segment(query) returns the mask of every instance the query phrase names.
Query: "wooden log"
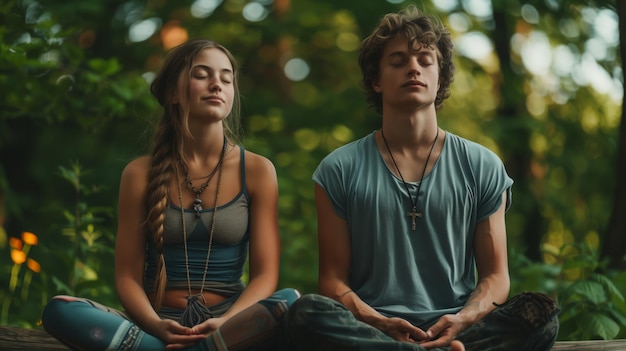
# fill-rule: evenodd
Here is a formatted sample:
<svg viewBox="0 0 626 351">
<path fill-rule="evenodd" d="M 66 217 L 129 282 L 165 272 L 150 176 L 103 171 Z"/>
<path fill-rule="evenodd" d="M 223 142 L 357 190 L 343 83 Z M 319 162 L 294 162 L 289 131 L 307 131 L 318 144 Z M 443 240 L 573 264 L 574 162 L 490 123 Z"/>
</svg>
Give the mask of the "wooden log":
<svg viewBox="0 0 626 351">
<path fill-rule="evenodd" d="M 43 329 L 32 329 L 7 326 L 0 326 L 0 350 L 5 351 L 22 351 L 24 350 L 40 351 L 62 350 L 66 351 L 71 350 L 51 336 Z"/>
<path fill-rule="evenodd" d="M 0 326 L 0 350 L 5 351 L 21 351 L 25 350 L 34 351 L 61 351 L 70 351 L 67 347 L 51 336 L 44 330 L 40 328 L 36 329 L 32 329 L 8 326 Z M 560 341 L 555 344 L 551 351 L 626 351 L 626 339 L 620 339 L 618 340 L 603 340 L 581 341 Z"/>
<path fill-rule="evenodd" d="M 551 351 L 626 351 L 626 339 L 618 339 L 616 340 L 602 340 L 580 341 L 562 341 L 556 342 Z"/>
</svg>

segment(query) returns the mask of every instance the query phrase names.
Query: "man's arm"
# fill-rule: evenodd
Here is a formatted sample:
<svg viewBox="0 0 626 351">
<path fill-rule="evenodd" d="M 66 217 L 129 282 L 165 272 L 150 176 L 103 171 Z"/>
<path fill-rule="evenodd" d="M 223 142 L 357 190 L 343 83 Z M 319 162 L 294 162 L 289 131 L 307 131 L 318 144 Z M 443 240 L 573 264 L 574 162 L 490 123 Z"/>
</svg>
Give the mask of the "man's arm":
<svg viewBox="0 0 626 351">
<path fill-rule="evenodd" d="M 477 286 L 464 307 L 459 314 L 468 325 L 474 324 L 495 308 L 492 302 L 504 303 L 509 294 L 510 284 L 507 253 L 505 218 L 506 198 L 506 192 L 502 196 L 502 203 L 497 211 L 485 220 L 477 224 L 474 245 L 474 249 L 478 274 L 478 281 Z"/>
<path fill-rule="evenodd" d="M 432 341 L 423 344 L 424 347 L 431 348 L 447 345 L 463 330 L 476 323 L 495 308 L 493 301 L 500 304 L 505 301 L 509 294 L 510 284 L 508 268 L 505 219 L 506 199 L 506 191 L 502 196 L 502 203 L 496 212 L 486 219 L 477 224 L 475 232 L 474 249 L 478 274 L 478 280 L 476 288 L 463 308 L 455 315 L 445 315 L 427 331 L 429 337 Z"/>
<path fill-rule="evenodd" d="M 407 321 L 399 318 L 387 318 L 360 299 L 358 295 L 351 290 L 348 281 L 351 262 L 351 242 L 347 222 L 336 214 L 326 193 L 320 185 L 315 184 L 315 196 L 317 209 L 318 227 L 319 262 L 319 276 L 318 289 L 320 294 L 331 298 L 343 304 L 354 314 L 355 318 L 372 326 L 384 332 L 397 340 L 411 342 L 425 339 L 425 333 Z"/>
</svg>

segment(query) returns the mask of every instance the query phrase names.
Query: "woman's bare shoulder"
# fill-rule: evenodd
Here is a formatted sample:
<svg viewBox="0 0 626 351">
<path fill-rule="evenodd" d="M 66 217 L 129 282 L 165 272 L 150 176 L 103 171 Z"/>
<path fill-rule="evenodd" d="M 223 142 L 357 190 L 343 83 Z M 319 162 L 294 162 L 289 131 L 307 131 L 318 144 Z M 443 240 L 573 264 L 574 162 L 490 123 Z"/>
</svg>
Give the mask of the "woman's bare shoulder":
<svg viewBox="0 0 626 351">
<path fill-rule="evenodd" d="M 274 164 L 266 157 L 248 150 L 245 150 L 245 157 L 246 173 L 251 174 L 255 176 L 275 176 L 276 172 Z"/>
<path fill-rule="evenodd" d="M 146 178 L 151 166 L 151 156 L 145 155 L 136 158 L 130 161 L 124 168 L 122 174 L 122 178 L 131 179 L 144 179 Z"/>
</svg>

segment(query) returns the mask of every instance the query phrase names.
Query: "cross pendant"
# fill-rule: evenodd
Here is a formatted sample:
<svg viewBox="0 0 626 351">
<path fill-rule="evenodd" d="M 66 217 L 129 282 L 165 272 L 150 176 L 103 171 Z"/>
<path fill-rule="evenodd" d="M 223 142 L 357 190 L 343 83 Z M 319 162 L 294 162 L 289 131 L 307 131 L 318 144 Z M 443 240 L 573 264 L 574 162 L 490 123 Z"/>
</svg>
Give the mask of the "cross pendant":
<svg viewBox="0 0 626 351">
<path fill-rule="evenodd" d="M 413 207 L 412 211 L 408 212 L 407 215 L 411 217 L 411 228 L 412 230 L 416 230 L 416 217 L 423 217 L 422 213 L 419 213 L 417 212 L 415 207 Z"/>
</svg>

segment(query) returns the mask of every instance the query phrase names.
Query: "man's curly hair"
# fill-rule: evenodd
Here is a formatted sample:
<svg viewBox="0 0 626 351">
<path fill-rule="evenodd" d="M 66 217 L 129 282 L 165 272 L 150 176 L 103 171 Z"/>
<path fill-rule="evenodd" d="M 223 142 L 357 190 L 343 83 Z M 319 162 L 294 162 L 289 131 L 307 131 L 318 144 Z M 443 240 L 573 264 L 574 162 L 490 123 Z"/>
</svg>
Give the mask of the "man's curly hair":
<svg viewBox="0 0 626 351">
<path fill-rule="evenodd" d="M 424 14 L 412 4 L 399 13 L 391 13 L 384 16 L 371 34 L 362 41 L 359 54 L 359 63 L 362 74 L 361 84 L 366 93 L 366 99 L 369 105 L 375 108 L 378 113 L 382 114 L 382 95 L 375 91 L 372 86 L 374 82 L 378 81 L 380 72 L 380 62 L 385 46 L 398 35 L 402 35 L 409 39 L 407 44 L 410 50 L 424 46 L 431 48 L 436 46 L 439 65 L 439 87 L 435 101 L 435 108 L 440 109 L 443 105 L 443 101 L 450 96 L 450 86 L 454 77 L 455 66 L 452 59 L 453 45 L 449 32 L 444 26 L 439 19 Z"/>
</svg>

